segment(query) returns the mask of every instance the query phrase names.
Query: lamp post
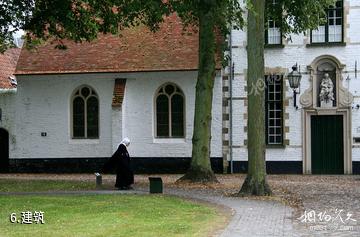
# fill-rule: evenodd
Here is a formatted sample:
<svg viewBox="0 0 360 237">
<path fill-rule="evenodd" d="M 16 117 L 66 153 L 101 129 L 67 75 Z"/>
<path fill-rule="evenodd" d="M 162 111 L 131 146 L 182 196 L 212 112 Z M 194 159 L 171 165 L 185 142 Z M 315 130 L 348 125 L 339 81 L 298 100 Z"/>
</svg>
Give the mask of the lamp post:
<svg viewBox="0 0 360 237">
<path fill-rule="evenodd" d="M 300 73 L 297 68 L 297 64 L 295 64 L 292 68 L 293 71 L 288 74 L 287 76 L 289 83 L 290 86 L 293 90 L 294 106 L 297 110 L 298 108 L 296 101 L 296 95 L 299 94 L 300 94 L 300 89 L 298 93 L 296 89 L 300 87 L 301 76 L 302 77 Z"/>
</svg>

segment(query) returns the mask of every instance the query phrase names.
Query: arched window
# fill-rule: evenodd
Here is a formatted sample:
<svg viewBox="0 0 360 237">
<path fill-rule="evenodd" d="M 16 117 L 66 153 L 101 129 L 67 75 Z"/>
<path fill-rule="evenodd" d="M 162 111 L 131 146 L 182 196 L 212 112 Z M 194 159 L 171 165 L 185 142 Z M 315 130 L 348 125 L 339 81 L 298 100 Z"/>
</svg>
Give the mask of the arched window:
<svg viewBox="0 0 360 237">
<path fill-rule="evenodd" d="M 99 105 L 97 93 L 91 88 L 87 86 L 83 86 L 76 90 L 72 97 L 72 138 L 84 138 L 93 139 L 99 137 Z"/>
<path fill-rule="evenodd" d="M 180 138 L 184 137 L 185 131 L 184 124 L 184 120 L 185 115 L 184 111 L 184 95 L 180 88 L 173 84 L 166 84 L 161 86 L 156 95 L 156 137 L 163 138 Z"/>
</svg>

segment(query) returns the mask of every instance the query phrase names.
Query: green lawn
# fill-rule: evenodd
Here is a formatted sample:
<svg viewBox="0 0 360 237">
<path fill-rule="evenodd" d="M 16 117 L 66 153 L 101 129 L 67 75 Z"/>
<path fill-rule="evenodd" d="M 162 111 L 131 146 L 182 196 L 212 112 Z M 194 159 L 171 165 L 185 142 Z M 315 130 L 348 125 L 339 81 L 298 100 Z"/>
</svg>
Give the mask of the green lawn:
<svg viewBox="0 0 360 237">
<path fill-rule="evenodd" d="M 217 228 L 224 225 L 226 217 L 215 208 L 172 197 L 161 195 L 129 195 L 124 194 L 120 195 L 23 195 L 0 195 L 0 237 L 11 236 L 61 236 L 79 236 L 83 237 L 90 236 L 132 236 L 137 237 L 156 236 L 206 236 Z M 16 180 L 0 179 L 0 192 L 58 191 L 75 190 L 92 190 L 96 188 L 94 182 L 85 181 L 37 180 Z M 21 224 L 21 212 L 32 212 L 39 211 L 44 212 L 45 224 Z M 20 223 L 10 223 L 10 213 L 15 213 L 17 219 Z"/>
<path fill-rule="evenodd" d="M 60 180 L 30 180 L 8 179 L 0 179 L 0 192 L 21 192 L 44 191 L 62 191 L 85 190 L 95 190 L 95 179 L 93 182 L 87 181 L 82 181 Z"/>
<path fill-rule="evenodd" d="M 150 236 L 206 236 L 217 226 L 224 224 L 225 219 L 223 215 L 219 215 L 216 209 L 186 201 L 173 197 L 158 195 L 80 195 L 74 196 L 68 195 L 50 196 L 0 196 L 0 236 L 62 236 L 66 237 L 73 236 Z M 21 212 L 28 211 L 33 213 L 36 211 L 43 211 L 45 224 L 32 224 L 10 223 L 10 213 L 16 213 L 16 216 L 21 223 Z"/>
</svg>

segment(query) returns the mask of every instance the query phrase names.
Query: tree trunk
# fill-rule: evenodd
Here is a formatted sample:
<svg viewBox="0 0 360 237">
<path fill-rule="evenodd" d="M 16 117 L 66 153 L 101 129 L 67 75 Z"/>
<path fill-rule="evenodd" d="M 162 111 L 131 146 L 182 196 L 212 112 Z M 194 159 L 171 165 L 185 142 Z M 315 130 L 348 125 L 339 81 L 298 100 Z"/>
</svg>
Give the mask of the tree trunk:
<svg viewBox="0 0 360 237">
<path fill-rule="evenodd" d="M 188 180 L 194 182 L 212 182 L 217 181 L 214 173 L 211 168 L 210 157 L 210 145 L 211 137 L 212 103 L 215 74 L 215 54 L 216 50 L 214 29 L 215 23 L 210 5 L 200 10 L 199 19 L 199 62 L 198 77 L 196 87 L 195 107 L 194 126 L 192 142 L 192 158 L 190 167 L 187 173 L 179 180 Z"/>
<path fill-rule="evenodd" d="M 248 173 L 239 193 L 241 195 L 270 195 L 271 191 L 266 179 L 265 145 L 265 98 L 264 65 L 264 19 L 265 1 L 261 0 L 251 0 L 253 7 L 248 13 L 247 44 L 247 51 L 248 69 L 247 73 L 248 113 L 248 145 Z"/>
</svg>

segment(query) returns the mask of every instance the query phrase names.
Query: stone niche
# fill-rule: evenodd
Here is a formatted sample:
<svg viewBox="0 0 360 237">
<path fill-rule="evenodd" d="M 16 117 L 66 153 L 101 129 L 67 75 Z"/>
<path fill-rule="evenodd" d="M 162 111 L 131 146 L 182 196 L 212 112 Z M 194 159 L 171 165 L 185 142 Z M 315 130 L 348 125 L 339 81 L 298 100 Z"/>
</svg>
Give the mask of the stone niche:
<svg viewBox="0 0 360 237">
<path fill-rule="evenodd" d="M 332 56 L 328 55 L 324 55 L 315 59 L 312 64 L 308 66 L 308 70 L 310 73 L 310 87 L 302 94 L 300 98 L 300 102 L 303 107 L 308 109 L 312 108 L 317 109 L 336 109 L 350 107 L 353 101 L 353 97 L 351 93 L 343 85 L 343 81 L 342 72 L 345 66 L 346 65 L 341 64 L 338 59 Z"/>
</svg>

